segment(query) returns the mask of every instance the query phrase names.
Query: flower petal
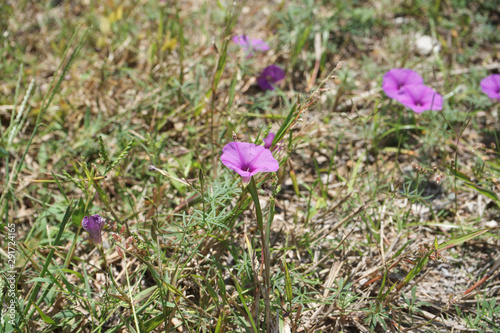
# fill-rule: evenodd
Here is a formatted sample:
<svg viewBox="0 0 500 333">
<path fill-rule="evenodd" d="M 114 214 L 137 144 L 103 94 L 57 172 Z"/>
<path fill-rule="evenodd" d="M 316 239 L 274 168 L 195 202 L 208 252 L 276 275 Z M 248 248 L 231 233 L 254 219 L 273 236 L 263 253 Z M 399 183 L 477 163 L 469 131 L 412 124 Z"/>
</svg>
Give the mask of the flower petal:
<svg viewBox="0 0 500 333">
<path fill-rule="evenodd" d="M 270 131 L 266 138 L 263 139 L 264 145 L 264 146 L 266 149 L 270 149 L 275 136 L 275 134 L 271 132 Z"/>
<path fill-rule="evenodd" d="M 252 50 L 261 51 L 268 51 L 270 48 L 268 44 L 264 41 L 260 39 L 257 39 L 251 38 L 245 35 L 236 35 L 232 37 L 233 42 L 234 42 L 238 45 L 242 46 L 245 51 L 249 52 L 248 56 L 251 56 L 253 54 Z"/>
<path fill-rule="evenodd" d="M 270 48 L 268 44 L 262 40 L 258 39 L 251 39 L 250 43 L 252 48 L 259 51 L 268 51 Z"/>
<path fill-rule="evenodd" d="M 95 244 L 99 244 L 102 243 L 102 230 L 105 224 L 105 222 L 103 218 L 97 214 L 92 216 L 93 215 L 85 216 L 82 220 L 82 226 L 90 235 L 92 240 Z"/>
<path fill-rule="evenodd" d="M 500 74 L 494 74 L 488 76 L 481 80 L 480 85 L 483 92 L 488 95 L 489 98 L 494 99 L 500 99 Z"/>
<path fill-rule="evenodd" d="M 382 87 L 387 96 L 394 99 L 398 100 L 400 94 L 404 93 L 402 90 L 404 86 L 409 85 L 423 84 L 423 78 L 417 73 L 410 69 L 402 68 L 396 68 L 392 69 L 385 74 L 383 78 Z"/>
<path fill-rule="evenodd" d="M 235 171 L 245 179 L 250 177 L 260 172 L 273 172 L 279 170 L 279 164 L 270 151 L 262 146 L 256 145 L 252 143 L 234 142 L 229 142 L 223 149 L 223 153 L 221 157 L 222 163 L 227 167 Z"/>
<path fill-rule="evenodd" d="M 263 146 L 264 150 L 251 162 L 250 167 L 252 174 L 255 174 L 259 172 L 276 172 L 279 168 L 279 164 L 277 160 L 273 156 L 270 150 L 266 149 Z"/>
<path fill-rule="evenodd" d="M 262 90 L 274 90 L 274 88 L 279 82 L 283 80 L 285 76 L 285 72 L 279 66 L 275 65 L 271 65 L 264 68 L 264 69 L 257 79 L 257 83 Z"/>
<path fill-rule="evenodd" d="M 415 85 L 408 85 L 403 88 L 403 92 L 399 95 L 398 100 L 400 102 L 406 107 L 412 110 L 417 113 L 420 113 L 424 111 L 431 110 L 435 111 L 442 110 L 443 100 L 442 96 L 433 89 L 425 85 L 421 84 Z"/>
</svg>

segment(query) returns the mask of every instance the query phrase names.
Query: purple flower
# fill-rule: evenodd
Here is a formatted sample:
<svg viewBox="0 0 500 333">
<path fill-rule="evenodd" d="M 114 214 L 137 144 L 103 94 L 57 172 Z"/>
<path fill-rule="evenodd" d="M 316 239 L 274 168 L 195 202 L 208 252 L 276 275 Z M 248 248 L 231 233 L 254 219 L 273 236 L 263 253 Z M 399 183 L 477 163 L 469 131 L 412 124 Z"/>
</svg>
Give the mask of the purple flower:
<svg viewBox="0 0 500 333">
<path fill-rule="evenodd" d="M 412 110 L 417 113 L 421 113 L 424 111 L 431 110 L 435 111 L 438 110 L 442 110 L 443 100 L 442 96 L 433 89 L 425 85 L 421 84 L 417 84 L 415 85 L 410 85 L 404 86 L 402 93 L 398 95 L 398 101 L 402 103 L 406 107 Z"/>
<path fill-rule="evenodd" d="M 285 75 L 284 71 L 278 66 L 274 65 L 270 65 L 264 69 L 260 75 L 257 79 L 257 83 L 262 90 L 274 90 L 274 87 L 277 85 L 284 79 Z"/>
<path fill-rule="evenodd" d="M 253 50 L 260 51 L 266 51 L 270 49 L 267 43 L 262 40 L 258 39 L 254 39 L 249 37 L 245 35 L 235 35 L 232 39 L 235 43 L 243 47 L 243 49 L 247 52 L 249 52 L 249 57 L 253 52 L 252 53 Z"/>
<path fill-rule="evenodd" d="M 104 219 L 97 214 L 93 216 L 92 215 L 86 216 L 83 218 L 82 223 L 83 229 L 85 229 L 90 235 L 92 239 L 92 240 L 95 244 L 99 244 L 102 243 L 101 233 L 105 223 Z"/>
<path fill-rule="evenodd" d="M 271 132 L 270 131 L 266 138 L 263 139 L 264 144 L 264 148 L 269 149 L 273 152 L 278 148 L 278 144 L 276 144 L 272 150 L 270 149 L 275 136 L 275 134 Z M 281 150 L 281 146 L 278 150 L 279 151 Z M 282 141 L 278 142 L 281 143 Z"/>
<path fill-rule="evenodd" d="M 500 74 L 494 74 L 488 76 L 482 80 L 481 79 L 480 85 L 483 92 L 488 95 L 489 98 L 494 99 L 500 99 Z"/>
<path fill-rule="evenodd" d="M 275 134 L 271 132 L 270 131 L 266 138 L 263 139 L 264 144 L 264 148 L 269 149 L 270 149 L 275 136 Z M 275 148 L 276 150 L 276 147 Z"/>
<path fill-rule="evenodd" d="M 223 149 L 223 153 L 221 157 L 222 163 L 227 167 L 237 172 L 242 178 L 243 184 L 248 184 L 252 176 L 260 172 L 276 172 L 279 168 L 279 163 L 273 156 L 270 150 L 258 145 L 252 143 L 234 142 L 229 142 Z"/>
<path fill-rule="evenodd" d="M 401 68 L 392 69 L 385 74 L 383 78 L 382 87 L 387 96 L 393 99 L 399 100 L 400 95 L 403 93 L 403 87 L 410 85 L 423 84 L 423 78 L 417 73 L 409 69 Z"/>
</svg>

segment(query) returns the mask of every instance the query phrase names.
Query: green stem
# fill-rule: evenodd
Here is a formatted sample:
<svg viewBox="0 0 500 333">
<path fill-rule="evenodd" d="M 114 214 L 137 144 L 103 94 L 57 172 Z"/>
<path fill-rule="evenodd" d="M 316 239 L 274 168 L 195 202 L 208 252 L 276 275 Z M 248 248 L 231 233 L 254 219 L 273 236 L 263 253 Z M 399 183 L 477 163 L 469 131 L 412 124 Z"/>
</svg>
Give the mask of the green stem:
<svg viewBox="0 0 500 333">
<path fill-rule="evenodd" d="M 258 228 L 261 236 L 261 252 L 263 260 L 265 266 L 264 289 L 264 297 L 266 312 L 265 321 L 267 330 L 269 328 L 270 314 L 270 300 L 269 296 L 270 282 L 270 274 L 269 251 L 269 228 L 270 226 L 268 222 L 267 228 L 267 232 L 264 231 L 263 222 L 262 212 L 259 200 L 256 186 L 254 178 L 252 177 L 250 182 L 247 187 L 247 188 L 251 195 L 254 202 Z"/>
<path fill-rule="evenodd" d="M 247 188 L 251 195 L 255 205 L 256 214 L 258 227 L 262 235 L 263 232 L 263 224 L 262 211 L 261 209 L 259 200 L 256 186 L 254 178 L 252 176 L 250 183 L 249 183 Z M 264 241 L 264 238 L 261 240 Z"/>
</svg>

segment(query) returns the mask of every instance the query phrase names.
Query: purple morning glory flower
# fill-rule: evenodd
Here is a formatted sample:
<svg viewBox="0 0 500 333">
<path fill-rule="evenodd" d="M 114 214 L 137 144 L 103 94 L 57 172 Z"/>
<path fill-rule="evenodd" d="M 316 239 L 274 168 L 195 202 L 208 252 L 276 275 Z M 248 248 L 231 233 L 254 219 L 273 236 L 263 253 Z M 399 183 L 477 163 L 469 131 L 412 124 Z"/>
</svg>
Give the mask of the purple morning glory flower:
<svg viewBox="0 0 500 333">
<path fill-rule="evenodd" d="M 251 38 L 245 35 L 235 35 L 232 39 L 235 43 L 243 47 L 243 49 L 251 55 L 253 50 L 260 51 L 266 51 L 270 49 L 267 43 L 262 40 L 258 39 Z"/>
<path fill-rule="evenodd" d="M 270 150 L 258 145 L 252 143 L 234 142 L 229 142 L 223 149 L 223 153 L 221 156 L 222 163 L 227 167 L 237 172 L 242 178 L 243 184 L 248 184 L 252 176 L 260 172 L 276 172 L 279 168 L 279 163 L 273 156 Z"/>
<path fill-rule="evenodd" d="M 415 85 L 408 85 L 403 87 L 403 92 L 399 94 L 397 100 L 403 104 L 406 107 L 412 110 L 417 113 L 421 113 L 424 111 L 430 110 L 434 111 L 438 110 L 442 110 L 443 100 L 442 96 L 433 89 L 425 85 L 421 84 L 417 84 Z"/>
<path fill-rule="evenodd" d="M 92 240 L 95 244 L 99 244 L 102 243 L 101 233 L 105 223 L 104 219 L 97 214 L 92 216 L 93 215 L 86 216 L 83 218 L 82 223 L 83 229 L 85 229 L 90 235 Z"/>
<path fill-rule="evenodd" d="M 270 149 L 275 136 L 275 134 L 271 132 L 270 131 L 266 138 L 263 139 L 264 144 L 264 148 L 269 149 Z M 277 143 L 271 151 L 272 152 L 273 152 L 278 148 L 278 144 Z M 281 147 L 280 147 L 278 151 L 281 150 Z M 281 140 L 280 143 L 282 142 Z"/>
<path fill-rule="evenodd" d="M 488 95 L 489 98 L 494 99 L 500 99 L 500 74 L 492 74 L 494 75 L 490 75 L 485 78 L 481 80 L 480 85 L 483 92 Z"/>
<path fill-rule="evenodd" d="M 270 65 L 264 69 L 257 79 L 257 83 L 262 90 L 274 90 L 274 87 L 280 83 L 285 77 L 285 73 L 279 66 L 275 65 Z"/>
<path fill-rule="evenodd" d="M 399 97 L 403 92 L 403 87 L 410 85 L 423 84 L 423 78 L 417 73 L 412 70 L 404 68 L 396 68 L 392 69 L 385 74 L 383 78 L 382 87 L 387 96 L 391 98 L 399 101 Z"/>
<path fill-rule="evenodd" d="M 275 136 L 275 134 L 271 132 L 270 131 L 266 138 L 263 139 L 264 144 L 264 148 L 269 149 L 270 149 Z"/>
</svg>

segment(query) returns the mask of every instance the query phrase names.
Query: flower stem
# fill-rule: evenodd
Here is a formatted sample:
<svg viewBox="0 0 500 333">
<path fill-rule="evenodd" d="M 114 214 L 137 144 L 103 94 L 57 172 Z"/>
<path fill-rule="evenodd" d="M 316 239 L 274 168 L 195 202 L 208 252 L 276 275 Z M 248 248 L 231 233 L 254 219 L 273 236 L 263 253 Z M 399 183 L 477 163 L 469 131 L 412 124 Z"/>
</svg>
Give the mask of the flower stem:
<svg viewBox="0 0 500 333">
<path fill-rule="evenodd" d="M 256 214 L 258 227 L 260 232 L 263 233 L 263 222 L 262 211 L 261 209 L 257 191 L 255 182 L 253 176 L 247 187 L 251 195 L 255 205 Z M 264 240 L 263 238 L 262 241 Z"/>
<path fill-rule="evenodd" d="M 269 251 L 269 222 L 267 228 L 267 232 L 265 232 L 263 225 L 263 217 L 256 186 L 254 178 L 252 177 L 250 182 L 247 187 L 247 188 L 251 195 L 255 205 L 255 210 L 257 219 L 257 223 L 261 238 L 261 253 L 265 267 L 264 274 L 264 299 L 266 311 L 265 321 L 266 323 L 266 329 L 269 328 L 270 314 L 270 300 L 269 296 L 270 282 L 270 274 Z"/>
<path fill-rule="evenodd" d="M 106 259 L 106 255 L 102 244 L 96 244 L 97 246 L 97 248 L 103 260 L 103 266 L 105 266 L 101 269 L 105 272 L 106 272 L 110 269 L 108 269 L 108 264 Z"/>
</svg>

